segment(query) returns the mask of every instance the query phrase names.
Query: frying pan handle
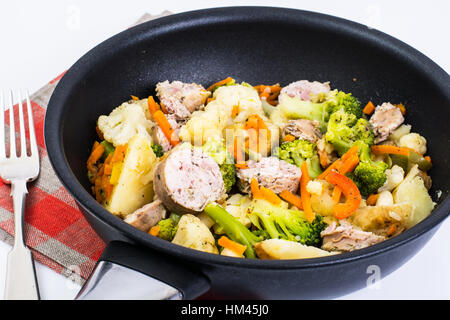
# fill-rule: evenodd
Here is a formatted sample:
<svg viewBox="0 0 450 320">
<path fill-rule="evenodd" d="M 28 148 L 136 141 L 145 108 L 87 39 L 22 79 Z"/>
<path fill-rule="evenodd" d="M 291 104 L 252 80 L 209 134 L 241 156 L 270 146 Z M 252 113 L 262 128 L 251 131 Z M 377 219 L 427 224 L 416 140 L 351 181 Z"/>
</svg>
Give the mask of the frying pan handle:
<svg viewBox="0 0 450 320">
<path fill-rule="evenodd" d="M 142 299 L 151 300 L 169 300 L 194 299 L 209 290 L 210 284 L 206 277 L 200 273 L 189 268 L 179 261 L 150 249 L 120 241 L 112 241 L 107 245 L 94 270 L 75 299 L 80 300 L 138 300 Z"/>
</svg>

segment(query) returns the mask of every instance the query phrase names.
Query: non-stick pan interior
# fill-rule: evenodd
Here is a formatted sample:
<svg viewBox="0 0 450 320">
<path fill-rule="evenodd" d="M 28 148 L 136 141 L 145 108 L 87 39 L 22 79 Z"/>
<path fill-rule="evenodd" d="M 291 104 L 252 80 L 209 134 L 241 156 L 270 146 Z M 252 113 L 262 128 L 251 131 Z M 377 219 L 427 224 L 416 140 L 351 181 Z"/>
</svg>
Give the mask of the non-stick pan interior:
<svg viewBox="0 0 450 320">
<path fill-rule="evenodd" d="M 432 194 L 434 198 L 437 190 L 442 190 L 441 200 L 448 195 L 450 176 L 449 169 L 450 144 L 449 124 L 450 116 L 448 79 L 438 67 L 419 53 L 387 36 L 366 27 L 329 17 L 297 11 L 256 8 L 242 8 L 238 10 L 217 10 L 202 14 L 191 13 L 163 18 L 128 30 L 103 43 L 85 56 L 71 69 L 63 79 L 70 88 L 62 116 L 62 141 L 65 157 L 73 173 L 88 193 L 90 188 L 86 173 L 86 160 L 96 137 L 95 126 L 98 115 L 107 114 L 114 108 L 134 95 L 142 98 L 154 93 L 156 82 L 167 80 L 177 80 L 200 83 L 206 86 L 228 76 L 254 85 L 279 83 L 283 85 L 302 79 L 322 81 L 330 81 L 332 87 L 353 93 L 363 104 L 370 100 L 377 104 L 387 101 L 405 104 L 407 110 L 406 123 L 412 124 L 414 132 L 418 132 L 427 138 L 429 154 L 433 160 L 434 167 L 431 172 L 433 183 Z"/>
</svg>

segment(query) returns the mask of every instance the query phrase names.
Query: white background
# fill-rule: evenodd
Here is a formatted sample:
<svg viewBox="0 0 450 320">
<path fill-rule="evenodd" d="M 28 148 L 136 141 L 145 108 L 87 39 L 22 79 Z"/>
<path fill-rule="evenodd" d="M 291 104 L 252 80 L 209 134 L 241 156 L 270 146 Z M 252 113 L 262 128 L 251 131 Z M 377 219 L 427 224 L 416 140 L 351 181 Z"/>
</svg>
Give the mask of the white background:
<svg viewBox="0 0 450 320">
<path fill-rule="evenodd" d="M 176 13 L 191 10 L 211 7 L 241 5 L 264 5 L 296 8 L 330 14 L 365 24 L 387 33 L 411 45 L 432 59 L 448 72 L 450 68 L 449 21 L 450 1 L 444 0 L 415 1 L 411 0 L 393 1 L 352 0 L 266 1 L 202 1 L 198 0 L 184 1 L 165 0 L 161 1 L 141 0 L 114 1 L 70 0 L 10 1 L 2 0 L 0 6 L 0 90 L 11 88 L 27 88 L 33 92 L 68 68 L 82 55 L 97 44 L 132 24 L 145 12 L 156 14 L 166 10 Z M 366 288 L 341 298 L 344 299 L 450 299 L 450 220 L 447 219 L 433 238 L 416 256 L 395 272 L 385 278 L 374 288 Z M 80 288 L 44 266 L 38 264 L 37 270 L 42 299 L 72 299 Z M 7 252 L 11 247 L 0 242 L 0 298 L 3 292 Z"/>
</svg>

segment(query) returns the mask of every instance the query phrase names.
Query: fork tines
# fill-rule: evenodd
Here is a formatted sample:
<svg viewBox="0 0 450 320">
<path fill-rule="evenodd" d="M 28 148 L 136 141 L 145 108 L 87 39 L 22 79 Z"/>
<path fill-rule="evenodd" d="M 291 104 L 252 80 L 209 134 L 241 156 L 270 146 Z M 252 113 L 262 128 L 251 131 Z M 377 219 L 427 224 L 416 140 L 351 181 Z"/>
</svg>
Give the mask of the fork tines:
<svg viewBox="0 0 450 320">
<path fill-rule="evenodd" d="M 25 95 L 27 110 L 29 134 L 30 152 L 30 156 L 36 156 L 38 151 L 35 134 L 33 117 L 29 95 L 27 90 L 24 94 L 19 90 L 17 91 L 17 95 L 19 114 L 19 125 L 20 147 L 20 156 L 17 155 L 14 112 L 13 93 L 11 89 L 9 92 L 9 146 L 9 158 L 28 157 L 27 151 L 25 125 L 23 105 L 24 104 L 23 97 Z M 3 92 L 1 92 L 0 101 L 0 159 L 5 159 L 7 155 L 6 152 L 5 125 L 5 98 Z"/>
</svg>

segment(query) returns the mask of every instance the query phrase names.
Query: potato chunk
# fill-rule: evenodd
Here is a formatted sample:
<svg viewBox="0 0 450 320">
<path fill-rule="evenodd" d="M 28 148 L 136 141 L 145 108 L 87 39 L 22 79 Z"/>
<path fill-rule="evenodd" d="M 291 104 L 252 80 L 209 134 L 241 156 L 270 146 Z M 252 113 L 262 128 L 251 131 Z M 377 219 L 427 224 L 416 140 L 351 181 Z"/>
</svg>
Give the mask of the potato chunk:
<svg viewBox="0 0 450 320">
<path fill-rule="evenodd" d="M 374 233 L 381 236 L 392 236 L 400 233 L 407 228 L 412 215 L 413 207 L 410 203 L 401 203 L 403 204 L 372 206 L 368 206 L 360 208 L 351 216 L 347 220 L 365 231 Z"/>
<path fill-rule="evenodd" d="M 254 246 L 256 252 L 259 258 L 264 259 L 299 259 L 321 257 L 331 255 L 336 253 L 329 252 L 315 247 L 309 246 L 304 245 L 296 242 L 279 239 L 268 239 L 270 240 L 265 240 L 258 243 Z"/>
<path fill-rule="evenodd" d="M 184 214 L 181 218 L 179 222 L 177 231 L 173 240 L 172 239 L 172 243 L 200 251 L 218 254 L 218 250 L 215 244 L 215 240 L 211 232 L 208 228 L 200 219 L 193 215 L 189 214 Z"/>
<path fill-rule="evenodd" d="M 431 213 L 435 205 L 430 196 L 427 189 L 424 184 L 424 180 L 418 175 L 420 172 L 416 164 L 410 171 L 403 181 L 400 184 L 393 192 L 394 203 L 408 203 L 413 205 L 413 212 L 410 219 L 408 220 L 407 227 L 410 228 L 424 219 Z"/>
<path fill-rule="evenodd" d="M 122 169 L 118 181 L 113 190 L 111 198 L 105 205 L 105 208 L 114 214 L 123 217 L 125 217 L 153 200 L 154 193 L 153 190 L 153 174 L 154 167 L 157 162 L 157 158 L 152 150 L 150 141 L 143 135 L 137 134 L 129 141 L 127 151 L 124 159 Z"/>
</svg>

